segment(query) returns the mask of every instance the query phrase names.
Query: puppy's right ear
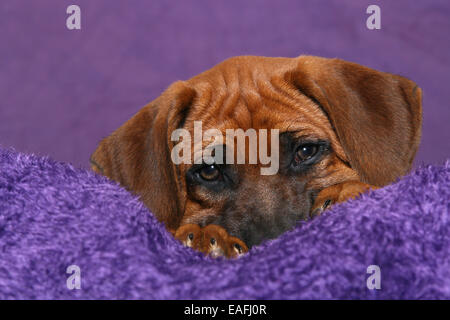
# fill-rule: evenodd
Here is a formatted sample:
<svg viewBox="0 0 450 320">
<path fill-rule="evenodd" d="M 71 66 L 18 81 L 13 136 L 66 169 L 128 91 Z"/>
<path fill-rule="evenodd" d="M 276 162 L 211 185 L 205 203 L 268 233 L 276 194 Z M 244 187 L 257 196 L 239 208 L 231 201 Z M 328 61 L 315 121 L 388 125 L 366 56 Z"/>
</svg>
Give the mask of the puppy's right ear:
<svg viewBox="0 0 450 320">
<path fill-rule="evenodd" d="M 371 185 L 383 186 L 393 182 L 398 178 L 406 174 L 410 169 L 420 141 L 422 118 L 422 91 L 414 82 L 406 78 L 396 75 L 378 71 L 364 66 L 338 59 L 330 59 L 308 56 L 299 56 L 297 60 L 297 64 L 293 72 L 287 74 L 287 80 L 293 84 L 301 92 L 319 105 L 328 117 L 346 154 L 349 165 L 358 172 L 361 181 Z"/>
<path fill-rule="evenodd" d="M 172 131 L 182 125 L 188 110 L 195 96 L 195 91 L 183 82 L 179 81 L 171 85 L 163 94 L 143 108 L 129 120 L 109 136 L 102 140 L 90 160 L 92 169 L 98 173 L 102 174 L 118 182 L 129 190 L 139 195 L 144 203 L 149 207 L 158 219 L 164 223 L 169 230 L 178 228 L 184 209 L 186 194 L 179 180 L 176 168 L 171 159 L 171 152 L 174 144 L 170 139 Z"/>
</svg>

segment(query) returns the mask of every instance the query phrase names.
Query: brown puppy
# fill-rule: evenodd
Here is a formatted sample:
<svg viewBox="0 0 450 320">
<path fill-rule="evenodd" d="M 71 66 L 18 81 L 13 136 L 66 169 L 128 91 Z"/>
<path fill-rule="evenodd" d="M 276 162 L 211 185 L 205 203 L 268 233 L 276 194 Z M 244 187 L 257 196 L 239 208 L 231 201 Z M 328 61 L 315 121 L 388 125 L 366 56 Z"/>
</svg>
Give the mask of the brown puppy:
<svg viewBox="0 0 450 320">
<path fill-rule="evenodd" d="M 421 129 L 421 89 L 413 82 L 400 76 L 381 72 L 353 63 L 340 60 L 306 56 L 295 58 L 273 58 L 245 56 L 232 58 L 189 80 L 175 83 L 108 137 L 102 140 L 91 158 L 92 169 L 109 177 L 139 195 L 156 216 L 173 232 L 187 223 L 204 227 L 213 224 L 223 227 L 229 235 L 241 239 L 250 247 L 266 239 L 273 238 L 293 226 L 299 220 L 309 219 L 311 213 L 317 214 L 332 203 L 346 200 L 373 186 L 383 187 L 408 172 L 419 144 Z M 170 139 L 174 129 L 183 128 L 194 136 L 194 121 L 202 121 L 203 131 L 214 128 L 226 135 L 226 129 L 279 129 L 279 171 L 273 175 L 261 175 L 262 161 L 255 164 L 173 164 L 172 152 L 176 143 Z M 206 142 L 201 142 L 200 149 L 205 148 Z"/>
</svg>

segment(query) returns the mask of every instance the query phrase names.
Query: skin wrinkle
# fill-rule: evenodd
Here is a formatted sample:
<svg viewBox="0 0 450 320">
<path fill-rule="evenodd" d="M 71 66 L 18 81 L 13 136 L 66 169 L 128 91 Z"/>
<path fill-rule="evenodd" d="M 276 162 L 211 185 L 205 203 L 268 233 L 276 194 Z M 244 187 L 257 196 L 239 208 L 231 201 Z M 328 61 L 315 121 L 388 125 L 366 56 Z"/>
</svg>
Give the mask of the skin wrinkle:
<svg viewBox="0 0 450 320">
<path fill-rule="evenodd" d="M 224 89 L 226 96 L 222 105 L 216 107 L 220 108 L 218 115 L 219 118 L 227 118 L 230 113 L 229 108 L 233 107 L 239 99 L 239 90 L 237 90 L 239 87 L 238 80 L 239 82 L 239 77 L 235 75 L 234 69 L 233 72 L 230 72 L 222 77 L 225 79 L 226 84 Z M 227 76 L 231 77 L 231 79 L 227 81 Z M 234 89 L 233 87 L 234 84 Z"/>
<path fill-rule="evenodd" d="M 240 98 L 239 100 L 242 110 L 239 114 L 235 108 L 234 115 L 236 116 L 234 117 L 239 119 L 240 114 L 245 121 L 246 122 L 250 122 L 246 125 L 241 126 L 244 127 L 254 128 L 253 117 L 252 119 L 251 115 L 254 110 L 251 107 L 252 103 L 248 103 L 246 97 L 249 92 L 251 95 L 253 90 L 248 89 L 251 87 L 249 79 L 253 81 L 252 77 L 253 78 L 251 70 L 247 70 L 248 77 L 241 77 L 240 74 L 241 72 L 245 72 L 246 70 L 237 69 L 238 71 L 239 85 L 238 87 L 243 89 L 238 90 Z M 247 79 L 247 85 L 244 85 L 241 78 Z M 254 105 L 260 107 L 260 104 L 253 104 Z M 245 112 L 244 116 L 241 114 Z"/>
<path fill-rule="evenodd" d="M 279 96 L 275 90 L 271 91 L 272 86 L 271 86 L 270 82 L 263 81 L 259 81 L 258 84 L 258 92 L 262 98 L 273 103 L 272 105 L 284 108 L 288 111 L 291 111 L 290 104 L 291 106 L 292 100 L 291 102 L 288 98 L 287 100 L 283 95 Z M 268 104 L 267 101 L 266 104 Z"/>
<path fill-rule="evenodd" d="M 271 91 L 279 93 L 280 95 L 285 101 L 282 102 L 286 104 L 287 105 L 296 105 L 299 98 L 298 91 L 294 89 L 286 83 L 284 79 L 275 76 L 270 79 L 269 83 L 272 87 Z"/>
</svg>

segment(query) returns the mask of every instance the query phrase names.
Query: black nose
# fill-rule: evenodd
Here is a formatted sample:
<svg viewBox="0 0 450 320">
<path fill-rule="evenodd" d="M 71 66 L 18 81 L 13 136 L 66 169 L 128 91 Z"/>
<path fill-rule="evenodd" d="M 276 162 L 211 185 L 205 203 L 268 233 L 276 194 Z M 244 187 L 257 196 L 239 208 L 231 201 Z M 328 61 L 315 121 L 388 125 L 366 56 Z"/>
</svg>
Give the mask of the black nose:
<svg viewBox="0 0 450 320">
<path fill-rule="evenodd" d="M 250 248 L 254 246 L 259 244 L 265 240 L 271 239 L 275 238 L 283 232 L 283 230 L 278 230 L 275 228 L 259 228 L 256 226 L 251 226 L 242 232 L 241 238 L 244 242 Z"/>
<path fill-rule="evenodd" d="M 285 232 L 294 228 L 298 222 L 303 219 L 298 215 L 293 214 L 291 215 L 287 215 L 283 217 L 272 220 L 273 219 L 267 220 L 253 221 L 253 223 L 249 223 L 244 226 L 241 225 L 241 229 L 236 236 L 237 237 L 244 241 L 245 244 L 250 248 L 255 245 L 258 245 L 264 241 L 276 238 Z"/>
</svg>

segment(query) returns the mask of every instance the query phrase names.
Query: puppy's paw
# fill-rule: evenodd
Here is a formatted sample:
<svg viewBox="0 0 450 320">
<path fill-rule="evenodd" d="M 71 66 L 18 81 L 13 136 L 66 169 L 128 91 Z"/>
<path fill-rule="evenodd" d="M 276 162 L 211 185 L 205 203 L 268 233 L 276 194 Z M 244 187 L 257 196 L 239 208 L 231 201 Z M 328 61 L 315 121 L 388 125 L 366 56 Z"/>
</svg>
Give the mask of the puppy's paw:
<svg viewBox="0 0 450 320">
<path fill-rule="evenodd" d="M 245 243 L 241 240 L 235 237 L 230 236 L 227 240 L 228 248 L 228 253 L 227 257 L 232 258 L 237 258 L 248 252 L 248 248 Z"/>
<path fill-rule="evenodd" d="M 183 245 L 196 249 L 198 248 L 202 239 L 203 234 L 201 229 L 199 225 L 193 224 L 186 224 L 181 226 L 175 231 L 174 236 L 176 239 L 183 243 Z"/>
<path fill-rule="evenodd" d="M 316 198 L 310 214 L 311 218 L 312 217 L 319 215 L 334 204 L 344 202 L 350 199 L 355 199 L 361 194 L 366 192 L 371 189 L 378 189 L 378 187 L 370 185 L 357 181 L 350 181 L 330 186 L 320 191 Z"/>
<path fill-rule="evenodd" d="M 249 251 L 245 243 L 241 240 L 235 237 L 230 236 L 226 230 L 220 226 L 216 225 L 207 225 L 202 229 L 203 233 L 203 239 L 202 244 L 200 250 L 211 257 L 216 258 L 222 256 L 229 258 L 237 258 Z"/>
<path fill-rule="evenodd" d="M 185 246 L 190 247 L 214 258 L 221 257 L 236 258 L 248 252 L 248 248 L 243 241 L 235 237 L 230 236 L 226 230 L 220 226 L 211 224 L 202 228 L 194 224 L 187 224 L 179 227 L 175 232 L 175 238 L 183 243 Z"/>
<path fill-rule="evenodd" d="M 203 234 L 203 238 L 200 247 L 200 251 L 214 258 L 222 256 L 228 257 L 228 240 L 229 236 L 226 230 L 220 226 L 211 224 L 206 226 L 202 228 Z"/>
</svg>

